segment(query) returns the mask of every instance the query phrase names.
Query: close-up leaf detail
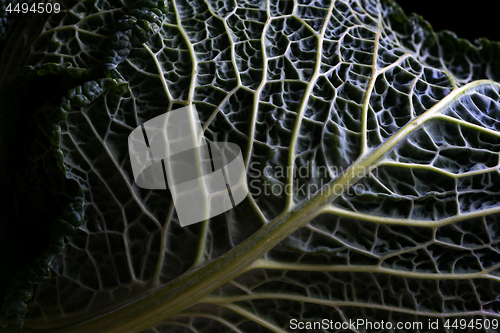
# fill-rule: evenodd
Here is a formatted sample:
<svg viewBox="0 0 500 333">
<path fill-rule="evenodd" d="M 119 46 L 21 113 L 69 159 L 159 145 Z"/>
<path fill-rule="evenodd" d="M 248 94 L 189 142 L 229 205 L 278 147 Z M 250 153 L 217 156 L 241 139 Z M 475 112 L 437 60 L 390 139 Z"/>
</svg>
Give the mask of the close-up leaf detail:
<svg viewBox="0 0 500 333">
<path fill-rule="evenodd" d="M 56 333 L 191 332 L 293 332 L 289 322 L 348 321 L 422 322 L 425 326 L 404 332 L 458 332 L 444 325 L 451 320 L 500 322 L 500 44 L 484 38 L 471 43 L 449 31 L 435 32 L 420 15 L 407 16 L 393 0 L 270 0 L 266 1 L 138 0 L 60 0 L 60 13 L 31 13 L 0 17 L 0 164 L 3 220 L 0 232 L 2 267 L 6 267 L 0 280 L 0 332 Z M 135 184 L 127 142 L 130 133 L 150 119 L 186 106 L 196 106 L 204 136 L 211 142 L 231 142 L 241 147 L 249 195 L 235 208 L 204 221 L 181 228 L 170 190 L 144 189 Z M 398 332 L 394 329 L 361 328 L 340 330 L 329 328 L 312 329 L 307 332 Z M 496 332 L 498 327 L 467 327 L 460 332 Z M 428 329 L 427 322 L 438 320 L 439 330 Z M 17 254 L 30 243 L 34 249 Z"/>
</svg>

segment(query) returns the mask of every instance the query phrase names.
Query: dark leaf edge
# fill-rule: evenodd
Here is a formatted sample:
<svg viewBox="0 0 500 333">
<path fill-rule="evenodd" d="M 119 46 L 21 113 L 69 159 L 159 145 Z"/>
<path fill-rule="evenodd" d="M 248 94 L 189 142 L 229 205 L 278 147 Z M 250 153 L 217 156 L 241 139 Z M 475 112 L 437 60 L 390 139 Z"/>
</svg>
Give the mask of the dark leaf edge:
<svg viewBox="0 0 500 333">
<path fill-rule="evenodd" d="M 110 89 L 115 93 L 124 94 L 130 91 L 127 83 L 123 82 L 120 75 L 115 68 L 126 59 L 132 46 L 136 46 L 146 42 L 159 31 L 167 9 L 167 3 L 161 0 L 139 0 L 131 3 L 128 7 L 128 15 L 124 15 L 118 22 L 117 29 L 111 37 L 111 41 L 103 67 L 106 78 L 88 81 L 83 84 L 72 89 L 62 99 L 59 107 L 55 108 L 48 122 L 48 138 L 51 144 L 53 155 L 60 170 L 66 174 L 63 154 L 59 147 L 61 131 L 59 122 L 65 119 L 71 109 L 87 106 Z M 57 218 L 52 229 L 49 246 L 31 263 L 27 265 L 12 278 L 11 282 L 4 295 L 4 301 L 0 309 L 0 332 L 17 332 L 22 330 L 27 310 L 27 303 L 33 296 L 33 284 L 48 280 L 51 276 L 50 265 L 54 257 L 64 252 L 65 247 L 64 238 L 71 235 L 82 225 L 84 218 L 83 208 L 84 204 L 84 196 L 78 196 L 65 209 L 61 217 Z M 25 66 L 16 71 L 9 81 L 9 85 L 20 85 L 39 76 L 68 74 L 75 79 L 86 79 L 95 75 L 92 69 L 82 69 L 72 67 L 68 64 L 61 65 L 54 63 L 47 63 L 35 66 Z M 0 139 L 0 148 L 6 145 Z"/>
</svg>

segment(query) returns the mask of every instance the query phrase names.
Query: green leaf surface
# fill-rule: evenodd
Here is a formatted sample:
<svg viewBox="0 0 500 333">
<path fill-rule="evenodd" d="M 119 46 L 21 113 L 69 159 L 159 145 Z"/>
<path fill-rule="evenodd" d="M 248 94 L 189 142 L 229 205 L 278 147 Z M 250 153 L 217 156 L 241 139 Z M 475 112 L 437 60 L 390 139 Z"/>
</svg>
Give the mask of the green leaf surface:
<svg viewBox="0 0 500 333">
<path fill-rule="evenodd" d="M 170 1 L 166 4 L 154 1 L 104 1 L 62 2 L 62 13 L 47 16 L 21 65 L 72 64 L 66 71 L 72 78 L 87 81 L 72 87 L 49 118 L 48 150 L 67 179 L 78 184 L 84 199 L 82 224 L 52 231 L 67 240 L 66 249 L 50 261 L 52 276 L 45 281 L 34 281 L 33 297 L 27 304 L 24 332 L 291 332 L 290 320 L 347 322 L 363 318 L 388 323 L 422 321 L 425 327 L 408 331 L 429 332 L 427 321 L 438 319 L 441 332 L 447 319 L 499 319 L 500 271 L 499 235 L 500 191 L 500 44 L 483 39 L 474 45 L 448 32 L 434 33 L 428 24 L 417 16 L 407 18 L 393 1 Z M 250 195 L 234 209 L 198 224 L 181 227 L 169 191 L 140 189 L 134 182 L 127 145 L 130 132 L 151 118 L 187 105 L 196 105 L 206 138 L 212 141 L 237 143 L 243 152 Z M 364 326 L 345 331 L 374 332 Z M 337 329 L 320 328 L 315 331 L 333 332 Z M 52 213 L 61 217 L 62 207 Z"/>
</svg>

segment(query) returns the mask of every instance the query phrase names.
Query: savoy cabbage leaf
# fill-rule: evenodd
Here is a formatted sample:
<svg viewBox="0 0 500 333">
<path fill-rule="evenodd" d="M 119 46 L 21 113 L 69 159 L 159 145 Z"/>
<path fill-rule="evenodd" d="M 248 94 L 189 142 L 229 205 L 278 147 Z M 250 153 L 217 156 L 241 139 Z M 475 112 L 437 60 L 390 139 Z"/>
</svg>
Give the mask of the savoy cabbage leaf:
<svg viewBox="0 0 500 333">
<path fill-rule="evenodd" d="M 43 332 L 294 332 L 291 320 L 303 323 L 327 319 L 339 323 L 365 319 L 381 322 L 423 322 L 423 327 L 406 331 L 455 331 L 444 326 L 451 319 L 499 321 L 500 271 L 500 160 L 500 52 L 498 43 L 482 39 L 474 45 L 448 32 L 435 33 L 418 15 L 408 18 L 391 0 L 311 1 L 174 1 L 62 0 L 60 13 L 29 14 L 24 25 L 14 25 L 0 59 L 2 102 L 0 145 L 2 174 L 14 173 L 16 177 L 2 179 L 3 206 L 2 235 L 5 270 L 0 325 L 4 331 Z M 134 182 L 126 140 L 133 129 L 156 116 L 188 105 L 196 105 L 206 138 L 212 141 L 237 143 L 242 149 L 250 195 L 234 209 L 198 224 L 180 227 L 169 191 L 140 189 Z M 13 223 L 37 233 L 18 243 L 10 238 Z M 35 241 L 35 250 L 16 258 L 16 251 Z M 19 168 L 8 157 L 19 149 L 23 163 Z M 25 134 L 20 142 L 10 142 L 16 130 Z M 362 326 L 344 331 L 376 331 Z M 430 329 L 427 324 L 437 320 L 440 329 Z M 323 327 L 315 331 L 335 332 L 339 329 Z M 479 331 L 496 331 L 492 326 Z"/>
</svg>

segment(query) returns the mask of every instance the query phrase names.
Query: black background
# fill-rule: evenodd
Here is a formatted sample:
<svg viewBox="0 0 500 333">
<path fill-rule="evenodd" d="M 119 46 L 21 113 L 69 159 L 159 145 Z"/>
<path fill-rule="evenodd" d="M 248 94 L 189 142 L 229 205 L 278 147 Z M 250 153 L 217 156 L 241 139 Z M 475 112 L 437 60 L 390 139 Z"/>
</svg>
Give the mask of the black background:
<svg viewBox="0 0 500 333">
<path fill-rule="evenodd" d="M 455 32 L 459 38 L 466 38 L 473 42 L 476 38 L 485 37 L 491 40 L 500 41 L 500 2 L 479 0 L 472 1 L 426 0 L 395 0 L 403 9 L 407 17 L 413 12 L 417 13 L 430 23 L 435 31 L 448 30 Z"/>
</svg>

